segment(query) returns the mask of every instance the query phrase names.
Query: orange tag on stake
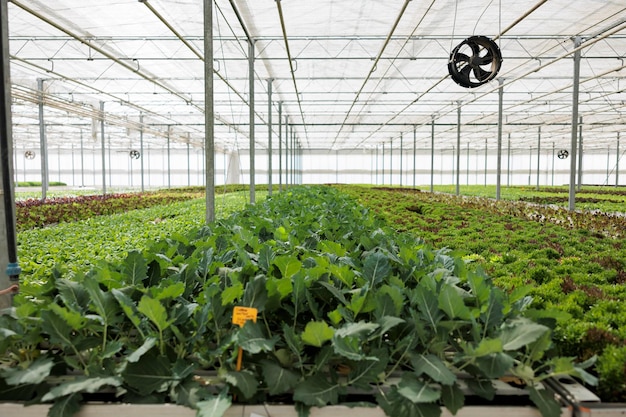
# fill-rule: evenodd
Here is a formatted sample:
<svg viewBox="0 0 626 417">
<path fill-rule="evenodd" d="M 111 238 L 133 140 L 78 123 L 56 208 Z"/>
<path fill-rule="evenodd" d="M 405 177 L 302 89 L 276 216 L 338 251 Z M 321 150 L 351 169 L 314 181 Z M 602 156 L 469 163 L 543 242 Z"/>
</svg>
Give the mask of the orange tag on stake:
<svg viewBox="0 0 626 417">
<path fill-rule="evenodd" d="M 258 310 L 255 308 L 242 307 L 236 306 L 238 307 L 234 307 L 232 321 L 232 323 L 243 327 L 246 321 L 251 320 L 256 323 L 256 321 Z"/>
<path fill-rule="evenodd" d="M 256 323 L 257 316 L 258 310 L 254 308 L 236 306 L 233 311 L 232 323 L 242 327 L 244 326 L 245 322 L 251 320 Z M 240 371 L 242 366 L 242 362 L 243 350 L 239 346 L 236 367 L 236 371 Z"/>
</svg>

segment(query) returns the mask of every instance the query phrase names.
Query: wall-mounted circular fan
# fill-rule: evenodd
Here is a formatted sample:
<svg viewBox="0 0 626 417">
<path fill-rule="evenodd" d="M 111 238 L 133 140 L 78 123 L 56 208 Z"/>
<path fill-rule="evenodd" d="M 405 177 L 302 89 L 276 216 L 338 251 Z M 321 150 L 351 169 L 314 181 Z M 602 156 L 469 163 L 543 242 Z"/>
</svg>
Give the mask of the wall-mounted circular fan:
<svg viewBox="0 0 626 417">
<path fill-rule="evenodd" d="M 569 155 L 569 154 L 568 150 L 563 149 L 558 151 L 557 156 L 560 159 L 567 159 Z"/>
<path fill-rule="evenodd" d="M 450 55 L 448 66 L 449 73 L 454 81 L 462 87 L 471 88 L 477 87 L 486 83 L 495 78 L 501 66 L 502 60 L 502 56 L 499 48 L 494 41 L 484 36 L 471 36 L 456 46 Z"/>
<path fill-rule="evenodd" d="M 139 159 L 141 155 L 139 151 L 134 149 L 132 150 L 130 150 L 129 155 L 131 159 Z"/>
<path fill-rule="evenodd" d="M 25 158 L 30 160 L 34 159 L 36 154 L 34 153 L 36 152 L 28 150 L 24 152 L 24 156 Z"/>
</svg>

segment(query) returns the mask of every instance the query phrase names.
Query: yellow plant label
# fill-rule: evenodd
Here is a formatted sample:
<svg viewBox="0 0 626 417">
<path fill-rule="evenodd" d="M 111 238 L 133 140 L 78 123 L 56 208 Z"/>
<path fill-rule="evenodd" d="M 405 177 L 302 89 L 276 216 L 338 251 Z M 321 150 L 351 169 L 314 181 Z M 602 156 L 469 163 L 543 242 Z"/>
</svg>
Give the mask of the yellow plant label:
<svg viewBox="0 0 626 417">
<path fill-rule="evenodd" d="M 246 321 L 251 320 L 256 323 L 257 314 L 258 312 L 256 308 L 241 307 L 237 306 L 238 307 L 234 307 L 232 321 L 232 323 L 243 327 Z"/>
</svg>

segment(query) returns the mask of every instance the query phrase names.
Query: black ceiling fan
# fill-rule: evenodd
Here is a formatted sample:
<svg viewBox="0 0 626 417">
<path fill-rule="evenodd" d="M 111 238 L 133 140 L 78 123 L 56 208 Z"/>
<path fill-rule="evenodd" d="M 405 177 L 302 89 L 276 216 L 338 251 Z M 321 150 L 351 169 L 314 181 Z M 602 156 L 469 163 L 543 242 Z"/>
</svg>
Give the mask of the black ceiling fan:
<svg viewBox="0 0 626 417">
<path fill-rule="evenodd" d="M 448 66 L 449 73 L 454 81 L 462 87 L 473 88 L 480 86 L 494 79 L 500 69 L 502 61 L 502 56 L 499 48 L 493 40 L 484 36 L 471 36 L 463 41 L 453 49 L 449 59 Z"/>
</svg>

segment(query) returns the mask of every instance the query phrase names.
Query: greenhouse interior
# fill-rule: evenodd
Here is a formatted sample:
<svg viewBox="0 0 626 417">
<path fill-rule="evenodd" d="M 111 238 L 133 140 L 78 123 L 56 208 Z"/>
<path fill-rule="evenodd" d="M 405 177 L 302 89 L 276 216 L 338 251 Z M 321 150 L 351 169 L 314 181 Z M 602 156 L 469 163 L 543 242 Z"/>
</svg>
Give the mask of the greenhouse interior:
<svg viewBox="0 0 626 417">
<path fill-rule="evenodd" d="M 444 407 L 454 415 L 471 394 L 491 401 L 514 377 L 542 416 L 623 415 L 626 405 L 626 253 L 626 5 L 623 0 L 400 0 L 396 1 L 272 0 L 1 0 L 3 97 L 0 156 L 3 189 L 0 266 L 0 349 L 0 416 L 25 416 L 22 405 L 2 410 L 11 398 L 43 404 L 42 416 L 70 417 L 102 387 L 131 402 L 172 402 L 196 410 L 199 417 L 222 417 L 242 401 L 281 402 L 287 393 L 301 416 L 311 408 L 362 401 L 364 384 L 379 390 L 370 395 L 385 416 L 438 417 Z M 255 308 L 254 314 L 239 322 L 211 304 Z M 184 332 L 207 332 L 211 321 L 210 352 L 197 348 L 200 338 Z M 65 371 L 80 374 L 80 383 L 48 382 Z M 155 362 L 175 376 L 154 375 L 140 367 Z M 200 285 L 184 268 L 206 268 Z M 395 376 L 404 373 L 386 389 L 376 375 Z M 400 352 L 383 343 L 396 336 Z M 280 316 L 293 316 L 293 328 L 278 320 Z M 192 358 L 188 372 L 181 373 L 183 358 Z M 194 370 L 217 372 L 217 376 L 191 375 Z M 267 283 L 260 304 L 259 276 Z M 146 391 L 150 377 L 162 384 Z M 125 317 L 133 331 L 127 330 L 116 317 Z M 347 370 L 329 366 L 345 360 Z M 284 219 L 271 217 L 285 209 Z"/>
</svg>

